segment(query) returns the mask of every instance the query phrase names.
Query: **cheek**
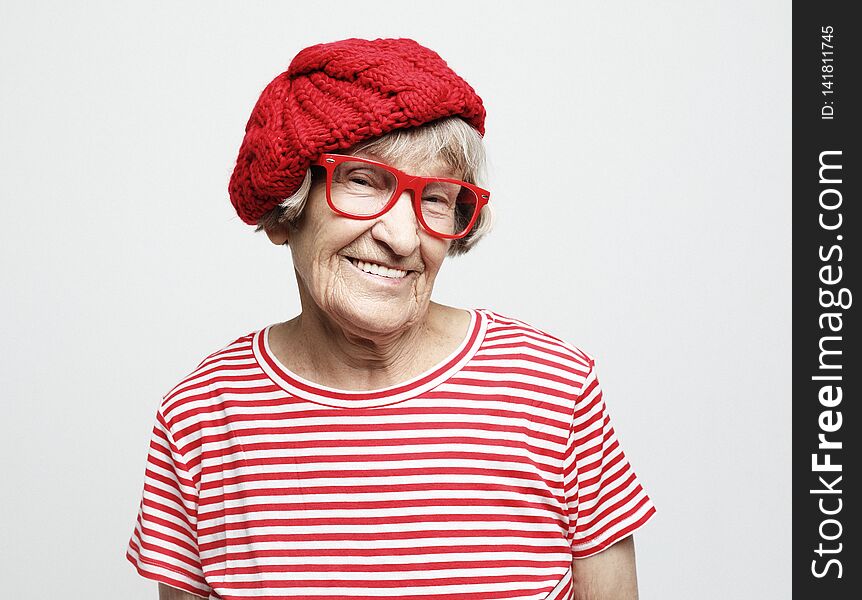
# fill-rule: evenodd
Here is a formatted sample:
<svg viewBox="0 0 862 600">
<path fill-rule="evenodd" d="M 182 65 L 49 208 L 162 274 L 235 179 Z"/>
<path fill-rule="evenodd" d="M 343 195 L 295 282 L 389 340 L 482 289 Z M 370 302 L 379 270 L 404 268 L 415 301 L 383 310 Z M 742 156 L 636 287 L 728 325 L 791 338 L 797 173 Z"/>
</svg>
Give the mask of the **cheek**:
<svg viewBox="0 0 862 600">
<path fill-rule="evenodd" d="M 447 255 L 451 242 L 449 241 L 430 237 L 422 241 L 422 258 L 427 272 L 434 275 L 440 268 Z"/>
<path fill-rule="evenodd" d="M 315 271 L 315 275 L 325 274 L 326 269 L 333 269 L 337 267 L 340 259 L 339 253 L 362 233 L 362 228 L 356 226 L 361 222 L 340 220 L 330 214 L 326 206 L 321 207 L 318 202 L 311 206 L 307 206 L 307 213 L 300 229 L 296 231 L 290 246 L 294 246 L 294 257 L 297 264 L 301 263 L 302 267 L 309 272 Z"/>
</svg>

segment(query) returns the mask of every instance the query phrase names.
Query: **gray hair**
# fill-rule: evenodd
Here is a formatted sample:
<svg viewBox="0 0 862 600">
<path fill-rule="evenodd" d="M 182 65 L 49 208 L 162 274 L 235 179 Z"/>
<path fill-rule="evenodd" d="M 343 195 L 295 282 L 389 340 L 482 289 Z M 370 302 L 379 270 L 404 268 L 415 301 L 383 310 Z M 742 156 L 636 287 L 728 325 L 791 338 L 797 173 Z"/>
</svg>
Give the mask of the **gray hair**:
<svg viewBox="0 0 862 600">
<path fill-rule="evenodd" d="M 482 138 L 476 130 L 460 118 L 450 117 L 418 127 L 394 130 L 382 136 L 359 144 L 351 148 L 351 152 L 369 152 L 388 162 L 402 161 L 417 164 L 441 157 L 464 181 L 485 187 L 486 156 Z M 263 216 L 258 222 L 256 232 L 274 228 L 284 223 L 295 224 L 300 218 L 308 198 L 312 182 L 312 169 L 308 169 L 302 183 L 297 191 Z M 448 252 L 448 256 L 456 256 L 467 252 L 492 228 L 493 214 L 490 204 L 483 207 L 472 229 L 464 238 L 453 240 Z"/>
</svg>

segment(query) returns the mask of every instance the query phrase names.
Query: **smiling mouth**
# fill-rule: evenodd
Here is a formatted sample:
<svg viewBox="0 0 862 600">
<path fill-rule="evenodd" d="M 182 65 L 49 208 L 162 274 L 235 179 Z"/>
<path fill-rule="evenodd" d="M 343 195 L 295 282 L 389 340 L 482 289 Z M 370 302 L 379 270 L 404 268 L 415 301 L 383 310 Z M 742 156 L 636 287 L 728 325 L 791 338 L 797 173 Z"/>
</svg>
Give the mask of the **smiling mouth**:
<svg viewBox="0 0 862 600">
<path fill-rule="evenodd" d="M 346 257 L 351 263 L 359 269 L 367 273 L 393 279 L 402 279 L 414 271 L 390 268 L 376 263 L 368 262 L 351 257 Z"/>
</svg>

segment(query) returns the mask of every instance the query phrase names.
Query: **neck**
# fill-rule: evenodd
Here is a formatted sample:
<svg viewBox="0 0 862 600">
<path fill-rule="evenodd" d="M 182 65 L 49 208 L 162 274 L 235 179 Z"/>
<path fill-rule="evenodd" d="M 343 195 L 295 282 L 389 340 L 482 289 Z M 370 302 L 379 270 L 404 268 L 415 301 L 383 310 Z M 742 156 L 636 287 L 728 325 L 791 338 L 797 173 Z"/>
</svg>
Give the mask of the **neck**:
<svg viewBox="0 0 862 600">
<path fill-rule="evenodd" d="M 397 384 L 417 375 L 444 358 L 451 348 L 446 338 L 451 329 L 441 322 L 445 307 L 431 301 L 422 318 L 396 331 L 382 332 L 364 330 L 351 323 L 340 322 L 322 310 L 306 295 L 301 293 L 302 314 L 281 325 L 273 350 L 286 366 L 304 378 L 331 387 L 354 390 L 376 389 Z"/>
</svg>

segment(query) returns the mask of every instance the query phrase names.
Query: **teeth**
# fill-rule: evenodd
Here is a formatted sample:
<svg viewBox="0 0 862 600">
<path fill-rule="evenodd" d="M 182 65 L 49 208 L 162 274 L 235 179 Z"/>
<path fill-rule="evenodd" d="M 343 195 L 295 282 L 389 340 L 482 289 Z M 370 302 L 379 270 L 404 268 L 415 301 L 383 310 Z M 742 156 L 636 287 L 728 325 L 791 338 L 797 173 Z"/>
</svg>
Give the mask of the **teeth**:
<svg viewBox="0 0 862 600">
<path fill-rule="evenodd" d="M 352 263 L 365 272 L 390 278 L 402 278 L 407 275 L 407 271 L 403 270 L 393 269 L 376 264 L 350 258 Z"/>
</svg>

